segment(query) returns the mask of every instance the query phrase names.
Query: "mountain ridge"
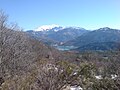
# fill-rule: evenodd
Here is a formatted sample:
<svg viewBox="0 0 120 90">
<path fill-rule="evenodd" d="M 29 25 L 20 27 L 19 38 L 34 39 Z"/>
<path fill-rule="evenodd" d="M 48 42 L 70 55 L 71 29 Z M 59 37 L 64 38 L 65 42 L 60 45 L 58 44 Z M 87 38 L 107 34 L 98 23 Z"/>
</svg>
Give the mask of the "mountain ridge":
<svg viewBox="0 0 120 90">
<path fill-rule="evenodd" d="M 46 41 L 51 40 L 55 42 L 62 43 L 60 42 L 65 42 L 73 39 L 83 34 L 84 33 L 89 32 L 89 31 L 83 28 L 75 27 L 65 27 L 67 28 L 63 27 L 54 27 L 54 28 L 47 30 L 40 31 L 30 30 L 27 31 L 28 34 L 40 40 L 45 40 L 46 38 Z"/>
<path fill-rule="evenodd" d="M 79 49 L 78 50 L 82 49 L 81 50 L 85 49 L 86 50 L 92 49 L 91 50 L 93 49 L 93 51 L 96 47 L 102 50 L 101 46 L 102 48 L 104 45 L 107 50 L 107 46 L 106 48 L 107 44 L 109 49 L 113 44 L 115 44 L 113 45 L 117 48 L 117 45 L 115 45 L 116 44 L 120 42 L 120 30 L 108 28 L 109 27 L 105 28 L 107 27 L 103 28 L 102 28 L 89 32 L 82 35 L 73 40 L 69 41 L 63 44 L 66 46 L 74 46 L 79 47 L 75 50 Z M 113 43 L 109 43 L 108 45 L 108 42 L 113 42 Z M 92 48 L 89 47 L 93 46 L 92 47 Z"/>
</svg>

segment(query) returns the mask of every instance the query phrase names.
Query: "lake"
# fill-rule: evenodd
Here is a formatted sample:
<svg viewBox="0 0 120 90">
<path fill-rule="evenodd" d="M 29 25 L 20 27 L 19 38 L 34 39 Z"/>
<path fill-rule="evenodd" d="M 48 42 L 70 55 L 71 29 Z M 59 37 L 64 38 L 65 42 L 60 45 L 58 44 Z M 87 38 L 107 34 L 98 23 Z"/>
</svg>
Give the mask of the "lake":
<svg viewBox="0 0 120 90">
<path fill-rule="evenodd" d="M 56 49 L 63 51 L 65 51 L 77 48 L 78 47 L 70 46 L 55 46 Z"/>
</svg>

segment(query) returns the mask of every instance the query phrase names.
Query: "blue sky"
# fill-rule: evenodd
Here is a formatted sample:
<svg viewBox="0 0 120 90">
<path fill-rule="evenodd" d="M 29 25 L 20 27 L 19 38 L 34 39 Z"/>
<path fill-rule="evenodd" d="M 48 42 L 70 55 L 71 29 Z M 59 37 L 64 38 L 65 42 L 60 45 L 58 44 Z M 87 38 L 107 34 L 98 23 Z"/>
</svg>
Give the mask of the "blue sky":
<svg viewBox="0 0 120 90">
<path fill-rule="evenodd" d="M 59 24 L 57 25 L 68 26 L 77 26 L 82 27 L 88 29 L 96 29 L 102 27 L 109 27 L 113 28 L 120 29 L 120 0 L 0 0 L 0 9 L 3 9 L 9 16 L 9 20 L 13 22 L 17 22 L 19 26 L 24 28 L 25 30 L 30 29 L 34 29 L 42 25 Z"/>
</svg>

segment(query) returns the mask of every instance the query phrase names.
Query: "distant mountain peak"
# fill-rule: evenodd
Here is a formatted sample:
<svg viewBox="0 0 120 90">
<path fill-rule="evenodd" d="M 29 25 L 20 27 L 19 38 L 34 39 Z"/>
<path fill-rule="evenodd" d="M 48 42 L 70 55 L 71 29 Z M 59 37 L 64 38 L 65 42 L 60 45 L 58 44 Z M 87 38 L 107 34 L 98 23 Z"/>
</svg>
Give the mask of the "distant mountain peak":
<svg viewBox="0 0 120 90">
<path fill-rule="evenodd" d="M 54 28 L 59 28 L 61 26 L 54 24 L 50 25 L 45 25 L 41 26 L 34 30 L 37 31 L 47 31 Z"/>
</svg>

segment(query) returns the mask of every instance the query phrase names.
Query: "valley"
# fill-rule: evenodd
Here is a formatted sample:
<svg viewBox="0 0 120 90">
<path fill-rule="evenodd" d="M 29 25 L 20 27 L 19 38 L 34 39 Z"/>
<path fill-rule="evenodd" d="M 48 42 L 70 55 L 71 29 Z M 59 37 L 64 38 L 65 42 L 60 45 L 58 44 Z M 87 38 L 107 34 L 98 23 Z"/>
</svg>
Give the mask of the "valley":
<svg viewBox="0 0 120 90">
<path fill-rule="evenodd" d="M 63 28 L 59 26 L 57 29 L 57 27 L 53 27 L 53 28 L 41 31 L 35 31 L 33 30 L 32 32 L 28 31 L 26 32 L 30 35 L 38 40 L 39 40 L 46 44 L 50 46 L 52 46 L 58 49 L 59 50 L 70 50 L 85 51 L 89 50 L 98 51 L 102 51 L 109 50 L 107 51 L 114 50 L 119 50 L 120 42 L 119 43 L 120 39 L 120 30 L 114 29 L 107 27 L 102 28 L 95 30 L 91 30 L 93 31 L 86 30 L 82 28 L 78 27 L 74 28 L 76 27 Z"/>
</svg>

